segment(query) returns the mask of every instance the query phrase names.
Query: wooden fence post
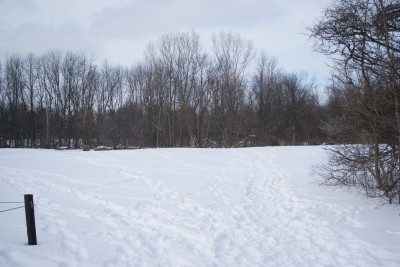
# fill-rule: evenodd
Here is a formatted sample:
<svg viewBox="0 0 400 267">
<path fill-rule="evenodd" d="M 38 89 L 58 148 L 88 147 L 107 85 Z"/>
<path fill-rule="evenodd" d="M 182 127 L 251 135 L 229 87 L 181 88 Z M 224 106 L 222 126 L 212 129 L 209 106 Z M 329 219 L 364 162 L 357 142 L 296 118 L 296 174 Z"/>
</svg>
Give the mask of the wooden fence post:
<svg viewBox="0 0 400 267">
<path fill-rule="evenodd" d="M 31 194 L 28 194 L 24 195 L 25 206 L 26 220 L 28 239 L 28 245 L 37 245 L 36 230 L 35 223 L 34 208 L 33 195 Z"/>
</svg>

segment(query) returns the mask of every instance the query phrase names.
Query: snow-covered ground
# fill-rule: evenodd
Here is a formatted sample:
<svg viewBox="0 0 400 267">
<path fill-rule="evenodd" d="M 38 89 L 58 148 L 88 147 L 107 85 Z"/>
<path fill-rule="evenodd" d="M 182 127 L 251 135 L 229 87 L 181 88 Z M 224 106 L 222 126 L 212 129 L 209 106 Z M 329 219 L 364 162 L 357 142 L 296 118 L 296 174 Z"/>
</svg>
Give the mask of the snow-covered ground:
<svg viewBox="0 0 400 267">
<path fill-rule="evenodd" d="M 249 266 L 400 266 L 400 209 L 398 205 L 384 205 L 377 200 L 366 199 L 362 194 L 350 190 L 318 186 L 311 174 L 311 165 L 326 159 L 325 152 L 321 147 L 273 147 L 269 148 L 225 149 L 154 149 L 98 152 L 10 149 L 0 149 L 0 201 L 22 201 L 24 193 L 34 194 L 38 245 L 28 247 L 24 209 L 0 213 L 0 266 Z M 0 204 L 0 210 L 15 207 L 19 204 Z"/>
</svg>

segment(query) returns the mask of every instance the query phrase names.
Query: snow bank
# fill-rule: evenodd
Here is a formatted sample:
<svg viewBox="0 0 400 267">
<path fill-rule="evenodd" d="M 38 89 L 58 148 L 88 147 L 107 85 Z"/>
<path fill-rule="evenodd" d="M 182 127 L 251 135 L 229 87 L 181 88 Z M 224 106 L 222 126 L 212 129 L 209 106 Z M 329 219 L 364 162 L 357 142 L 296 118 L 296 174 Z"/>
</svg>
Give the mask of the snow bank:
<svg viewBox="0 0 400 267">
<path fill-rule="evenodd" d="M 311 165 L 325 159 L 325 153 L 321 147 L 276 147 L 272 148 L 226 149 L 158 149 L 96 152 L 4 149 L 0 149 L 0 201 L 22 201 L 25 193 L 34 193 L 38 246 L 27 246 L 24 209 L 0 213 L 0 266 L 290 266 L 400 266 L 400 226 L 399 205 L 383 205 L 376 200 L 368 200 L 356 192 L 318 186 L 310 175 Z M 0 210 L 13 206 L 2 204 Z"/>
</svg>

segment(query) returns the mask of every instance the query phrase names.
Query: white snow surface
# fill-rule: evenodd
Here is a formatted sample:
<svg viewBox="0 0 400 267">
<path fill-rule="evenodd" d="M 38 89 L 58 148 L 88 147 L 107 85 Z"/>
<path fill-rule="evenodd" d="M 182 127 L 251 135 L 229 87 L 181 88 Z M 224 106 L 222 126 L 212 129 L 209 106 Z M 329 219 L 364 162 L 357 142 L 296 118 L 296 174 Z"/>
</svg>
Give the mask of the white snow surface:
<svg viewBox="0 0 400 267">
<path fill-rule="evenodd" d="M 124 151 L 66 151 L 22 149 L 0 149 L 0 201 L 23 201 L 23 194 L 34 194 L 38 246 L 28 246 L 24 208 L 0 213 L 0 266 L 250 266 L 400 266 L 400 205 L 385 205 L 378 200 L 366 199 L 362 193 L 347 189 L 340 189 L 318 185 L 317 178 L 311 175 L 312 165 L 327 159 L 325 149 L 318 147 L 278 147 L 231 149 L 148 149 Z M 0 204 L 1 211 L 21 204 Z"/>
</svg>

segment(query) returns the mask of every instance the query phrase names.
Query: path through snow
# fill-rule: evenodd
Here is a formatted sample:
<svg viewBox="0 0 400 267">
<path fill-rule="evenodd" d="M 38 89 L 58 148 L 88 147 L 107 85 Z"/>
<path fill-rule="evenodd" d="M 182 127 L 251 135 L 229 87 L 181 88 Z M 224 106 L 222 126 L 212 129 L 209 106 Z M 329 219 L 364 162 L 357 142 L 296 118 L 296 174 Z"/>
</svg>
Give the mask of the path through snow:
<svg viewBox="0 0 400 267">
<path fill-rule="evenodd" d="M 376 201 L 366 200 L 360 194 L 317 186 L 310 176 L 311 166 L 325 157 L 321 147 L 279 148 L 222 149 L 151 149 L 145 150 L 92 152 L 36 150 L 0 150 L 0 183 L 1 201 L 23 199 L 24 193 L 33 193 L 35 198 L 38 242 L 37 247 L 27 246 L 23 209 L 0 214 L 0 266 L 400 266 L 400 232 L 398 206 L 382 206 Z"/>
</svg>

